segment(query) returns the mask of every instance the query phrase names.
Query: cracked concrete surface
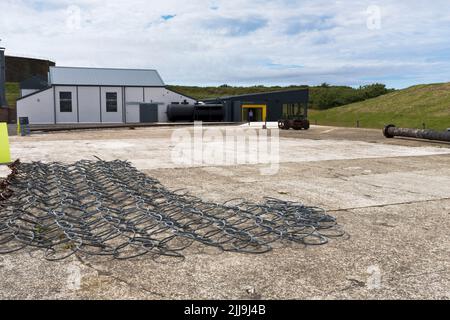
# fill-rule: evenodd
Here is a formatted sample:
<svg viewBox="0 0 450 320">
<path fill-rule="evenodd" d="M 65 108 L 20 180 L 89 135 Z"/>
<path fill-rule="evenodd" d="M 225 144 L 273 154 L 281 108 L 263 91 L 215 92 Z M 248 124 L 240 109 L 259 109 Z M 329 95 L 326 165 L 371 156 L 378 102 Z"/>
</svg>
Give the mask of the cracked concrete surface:
<svg viewBox="0 0 450 320">
<path fill-rule="evenodd" d="M 281 132 L 281 162 L 279 172 L 273 176 L 260 176 L 260 165 L 177 167 L 170 163 L 171 129 L 108 130 L 50 134 L 11 138 L 12 154 L 24 161 L 38 160 L 71 162 L 81 158 L 93 159 L 93 154 L 107 160 L 118 158 L 132 161 L 142 170 L 172 189 L 186 188 L 192 193 L 207 200 L 222 202 L 232 198 L 240 197 L 259 202 L 266 196 L 298 201 L 325 208 L 335 215 L 348 233 L 348 237 L 331 241 L 328 245 L 308 248 L 290 244 L 278 244 L 274 251 L 263 255 L 248 255 L 218 252 L 213 249 L 195 245 L 187 250 L 185 261 L 148 256 L 128 261 L 113 261 L 106 259 L 78 256 L 56 263 L 43 260 L 41 251 L 29 249 L 9 255 L 0 255 L 0 299 L 387 299 L 450 299 L 450 158 L 450 145 L 402 139 L 386 140 L 378 130 L 348 129 L 314 126 L 310 132 Z"/>
</svg>

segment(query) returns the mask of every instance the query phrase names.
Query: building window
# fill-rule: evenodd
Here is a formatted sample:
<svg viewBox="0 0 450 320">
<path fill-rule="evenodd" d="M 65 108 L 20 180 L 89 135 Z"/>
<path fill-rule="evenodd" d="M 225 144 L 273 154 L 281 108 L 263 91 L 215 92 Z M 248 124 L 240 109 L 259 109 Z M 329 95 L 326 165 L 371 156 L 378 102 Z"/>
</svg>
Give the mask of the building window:
<svg viewBox="0 0 450 320">
<path fill-rule="evenodd" d="M 107 92 L 106 95 L 106 111 L 109 112 L 118 112 L 118 105 L 117 94 L 116 92 L 112 93 L 113 92 Z"/>
<path fill-rule="evenodd" d="M 61 92 L 59 93 L 60 101 L 60 112 L 63 113 L 71 113 L 72 111 L 72 92 Z"/>
</svg>

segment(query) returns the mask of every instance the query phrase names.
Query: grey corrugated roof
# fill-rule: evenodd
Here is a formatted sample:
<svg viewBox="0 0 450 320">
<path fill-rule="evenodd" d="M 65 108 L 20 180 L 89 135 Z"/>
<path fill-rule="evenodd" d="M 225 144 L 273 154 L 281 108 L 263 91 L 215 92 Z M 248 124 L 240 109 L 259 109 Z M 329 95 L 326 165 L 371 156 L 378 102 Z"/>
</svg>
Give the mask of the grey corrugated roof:
<svg viewBox="0 0 450 320">
<path fill-rule="evenodd" d="M 84 85 L 119 86 L 166 86 L 156 70 L 117 69 L 95 68 L 56 67 L 50 67 L 49 78 L 50 85 Z"/>
</svg>

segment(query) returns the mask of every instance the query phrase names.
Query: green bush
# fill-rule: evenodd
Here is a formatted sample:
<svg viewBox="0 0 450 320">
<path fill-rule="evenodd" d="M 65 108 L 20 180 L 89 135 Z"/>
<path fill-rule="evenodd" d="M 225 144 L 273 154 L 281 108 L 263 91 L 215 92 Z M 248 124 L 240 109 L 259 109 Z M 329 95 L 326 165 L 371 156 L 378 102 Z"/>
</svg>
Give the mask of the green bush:
<svg viewBox="0 0 450 320">
<path fill-rule="evenodd" d="M 325 83 L 318 87 L 310 87 L 310 108 L 320 110 L 324 110 L 329 109 L 362 101 L 380 96 L 392 92 L 394 89 L 387 89 L 384 84 L 373 84 L 356 88 L 341 86 L 331 86 Z"/>
<path fill-rule="evenodd" d="M 324 110 L 362 101 L 392 92 L 393 90 L 387 89 L 384 84 L 374 84 L 355 88 L 344 86 L 332 86 L 324 82 L 322 85 L 316 87 L 298 86 L 292 85 L 287 87 L 275 86 L 268 87 L 264 86 L 240 87 L 235 87 L 228 85 L 223 85 L 219 87 L 169 86 L 169 88 L 200 100 L 214 99 L 220 97 L 246 94 L 261 93 L 273 91 L 301 89 L 310 88 L 310 108 L 320 110 Z"/>
</svg>

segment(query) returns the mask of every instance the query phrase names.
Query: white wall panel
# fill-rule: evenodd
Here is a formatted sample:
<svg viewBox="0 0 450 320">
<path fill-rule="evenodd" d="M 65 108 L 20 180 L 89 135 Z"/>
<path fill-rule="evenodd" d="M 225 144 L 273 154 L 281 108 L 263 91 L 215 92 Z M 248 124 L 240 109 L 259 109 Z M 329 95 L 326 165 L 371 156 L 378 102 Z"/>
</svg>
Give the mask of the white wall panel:
<svg viewBox="0 0 450 320">
<path fill-rule="evenodd" d="M 54 107 L 53 88 L 51 88 L 21 100 L 17 100 L 17 117 L 28 117 L 31 124 L 54 124 Z"/>
<path fill-rule="evenodd" d="M 102 118 L 102 122 L 105 123 L 123 123 L 123 102 L 122 87 L 102 87 L 101 90 L 101 100 Z M 117 112 L 107 112 L 106 109 L 106 93 L 108 93 L 109 92 L 113 92 L 117 93 L 118 104 L 118 108 Z"/>
<path fill-rule="evenodd" d="M 36 89 L 21 89 L 21 97 L 23 97 L 31 94 L 40 90 Z"/>
<path fill-rule="evenodd" d="M 139 104 L 144 102 L 144 88 L 140 87 L 127 87 L 125 89 L 126 111 L 126 123 L 140 123 L 140 117 Z"/>
<path fill-rule="evenodd" d="M 56 119 L 57 123 L 77 123 L 78 121 L 77 99 L 76 86 L 71 87 L 67 86 L 55 86 L 56 114 Z M 72 112 L 61 112 L 60 107 L 60 92 L 72 92 Z"/>
<path fill-rule="evenodd" d="M 79 111 L 79 119 L 80 123 L 101 123 L 100 112 L 100 87 L 78 87 Z"/>
<path fill-rule="evenodd" d="M 158 104 L 158 110 L 159 122 L 167 122 L 167 106 L 172 103 L 182 103 L 186 100 L 189 104 L 193 104 L 197 101 L 163 88 L 121 87 L 98 87 L 82 86 L 78 87 L 78 96 L 76 86 L 56 86 L 55 89 L 52 88 L 24 99 L 18 101 L 17 106 L 18 117 L 29 117 L 31 124 L 53 124 L 55 116 L 54 111 L 55 102 L 56 102 L 56 117 L 57 123 L 78 123 L 78 118 L 81 123 L 122 123 L 124 119 L 123 111 L 126 110 L 126 121 L 129 123 L 140 123 L 139 103 L 153 103 Z M 60 101 L 59 92 L 72 92 L 72 112 L 66 113 L 60 111 Z M 118 108 L 117 112 L 106 112 L 106 92 L 113 92 L 117 93 L 118 103 Z M 123 103 L 125 98 L 125 109 Z"/>
</svg>

